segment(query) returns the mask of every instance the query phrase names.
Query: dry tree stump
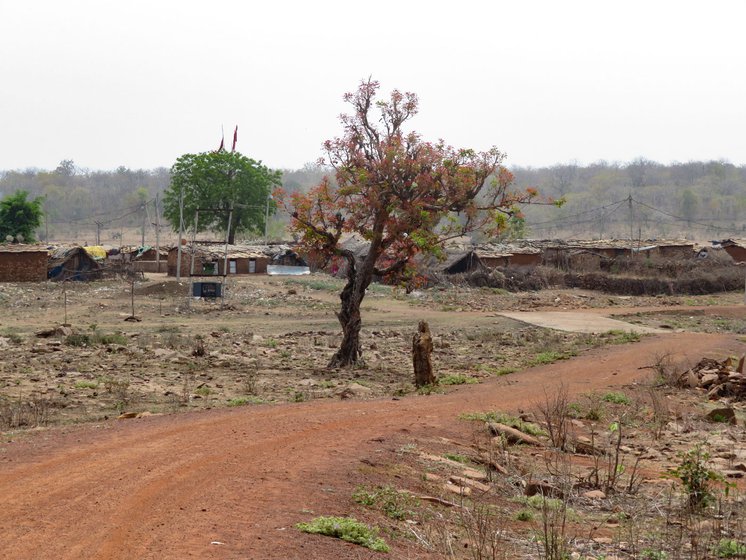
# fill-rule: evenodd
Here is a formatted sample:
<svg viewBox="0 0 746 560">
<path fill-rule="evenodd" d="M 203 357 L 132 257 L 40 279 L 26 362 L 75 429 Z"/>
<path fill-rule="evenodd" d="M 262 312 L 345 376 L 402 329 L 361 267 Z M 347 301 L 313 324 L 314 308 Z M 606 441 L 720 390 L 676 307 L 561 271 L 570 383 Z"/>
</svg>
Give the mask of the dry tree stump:
<svg viewBox="0 0 746 560">
<path fill-rule="evenodd" d="M 437 379 L 433 372 L 431 357 L 433 346 L 432 338 L 427 321 L 419 321 L 418 332 L 414 334 L 413 339 L 412 353 L 415 381 L 415 386 L 420 387 L 427 385 L 437 384 Z"/>
</svg>

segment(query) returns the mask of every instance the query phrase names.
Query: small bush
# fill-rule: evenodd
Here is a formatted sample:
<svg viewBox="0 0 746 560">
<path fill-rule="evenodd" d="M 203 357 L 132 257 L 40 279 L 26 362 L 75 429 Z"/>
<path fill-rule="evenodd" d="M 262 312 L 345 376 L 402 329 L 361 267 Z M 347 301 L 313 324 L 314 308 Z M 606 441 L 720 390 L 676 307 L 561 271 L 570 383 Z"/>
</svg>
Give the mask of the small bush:
<svg viewBox="0 0 746 560">
<path fill-rule="evenodd" d="M 525 510 L 520 510 L 516 515 L 515 517 L 517 521 L 528 522 L 528 521 L 532 521 L 534 517 L 534 513 L 530 510 L 529 510 L 523 509 Z"/>
<path fill-rule="evenodd" d="M 705 507 L 714 501 L 712 490 L 712 482 L 723 480 L 720 475 L 706 466 L 710 456 L 704 449 L 699 444 L 692 449 L 681 455 L 682 461 L 678 467 L 671 469 L 670 473 L 681 481 L 687 496 L 689 506 L 693 509 L 699 509 Z"/>
<path fill-rule="evenodd" d="M 725 558 L 746 557 L 746 544 L 733 539 L 721 539 L 718 544 L 714 552 L 715 552 L 718 558 Z"/>
<path fill-rule="evenodd" d="M 321 516 L 316 518 L 309 523 L 300 523 L 295 526 L 299 529 L 304 532 L 312 534 L 319 534 L 342 539 L 342 540 L 363 546 L 375 551 L 382 552 L 389 552 L 390 548 L 378 535 L 378 528 L 368 526 L 352 518 L 325 516 Z"/>
<path fill-rule="evenodd" d="M 603 395 L 602 400 L 609 403 L 627 405 L 631 403 L 631 400 L 625 394 L 617 392 L 609 392 Z"/>
<path fill-rule="evenodd" d="M 82 380 L 84 381 L 77 381 L 74 386 L 77 389 L 94 389 L 98 388 L 98 383 L 94 381 L 86 381 Z"/>
</svg>

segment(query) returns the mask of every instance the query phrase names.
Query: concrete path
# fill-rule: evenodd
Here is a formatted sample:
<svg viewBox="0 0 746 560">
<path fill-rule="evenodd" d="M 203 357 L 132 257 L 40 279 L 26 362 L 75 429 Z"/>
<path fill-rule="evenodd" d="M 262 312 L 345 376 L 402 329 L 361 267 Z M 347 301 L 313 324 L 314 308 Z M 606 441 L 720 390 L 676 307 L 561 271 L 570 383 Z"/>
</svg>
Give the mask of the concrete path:
<svg viewBox="0 0 746 560">
<path fill-rule="evenodd" d="M 533 325 L 553 329 L 571 332 L 600 333 L 612 330 L 618 330 L 627 332 L 648 333 L 663 333 L 668 331 L 637 325 L 591 313 L 579 311 L 557 312 L 504 312 L 499 315 Z"/>
</svg>

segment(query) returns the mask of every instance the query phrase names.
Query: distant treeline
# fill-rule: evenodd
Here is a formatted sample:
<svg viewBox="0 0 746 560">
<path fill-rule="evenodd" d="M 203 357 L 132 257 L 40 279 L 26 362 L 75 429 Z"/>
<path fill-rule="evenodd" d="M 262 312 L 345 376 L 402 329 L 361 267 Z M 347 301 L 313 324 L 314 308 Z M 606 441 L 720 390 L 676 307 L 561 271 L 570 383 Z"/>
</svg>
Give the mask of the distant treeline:
<svg viewBox="0 0 746 560">
<path fill-rule="evenodd" d="M 534 238 L 573 237 L 630 237 L 684 237 L 699 239 L 711 239 L 746 235 L 746 166 L 738 166 L 722 161 L 675 163 L 666 166 L 643 158 L 627 163 L 598 162 L 588 165 L 565 164 L 541 168 L 513 167 L 517 187 L 535 186 L 544 195 L 556 198 L 565 197 L 567 203 L 561 208 L 550 206 L 533 206 L 525 209 L 525 227 L 516 229 L 521 235 Z M 73 161 L 65 160 L 53 171 L 33 169 L 18 171 L 0 171 L 0 197 L 20 190 L 28 191 L 32 197 L 43 196 L 50 238 L 57 232 L 96 229 L 96 221 L 101 223 L 102 241 L 116 238 L 117 229 L 138 226 L 146 219 L 153 220 L 155 207 L 151 201 L 143 211 L 143 203 L 151 200 L 169 186 L 169 169 L 133 170 L 122 167 L 112 171 L 91 171 L 77 168 Z M 314 165 L 308 165 L 299 170 L 283 170 L 283 186 L 287 191 L 305 190 L 318 183 L 328 170 Z M 277 226 L 288 218 L 278 214 L 274 221 Z"/>
<path fill-rule="evenodd" d="M 746 237 L 746 166 L 737 166 L 724 161 L 696 161 L 665 165 L 641 158 L 628 163 L 599 162 L 585 166 L 570 164 L 541 168 L 512 168 L 517 184 L 535 186 L 543 193 L 556 198 L 565 197 L 567 202 L 562 208 L 534 207 L 526 209 L 526 236 L 531 238 L 580 237 L 629 238 L 631 230 L 633 238 L 680 237 L 701 240 L 738 236 Z"/>
</svg>

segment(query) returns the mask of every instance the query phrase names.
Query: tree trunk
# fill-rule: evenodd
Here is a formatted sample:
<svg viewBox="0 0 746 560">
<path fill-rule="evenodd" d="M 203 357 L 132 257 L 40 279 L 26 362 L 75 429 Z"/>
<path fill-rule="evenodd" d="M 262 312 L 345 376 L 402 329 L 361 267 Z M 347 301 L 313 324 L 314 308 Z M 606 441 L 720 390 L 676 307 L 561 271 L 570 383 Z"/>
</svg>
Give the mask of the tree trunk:
<svg viewBox="0 0 746 560">
<path fill-rule="evenodd" d="M 418 331 L 413 337 L 413 343 L 412 352 L 415 380 L 415 385 L 418 387 L 437 384 L 437 379 L 433 372 L 431 357 L 433 346 L 432 339 L 429 327 L 426 321 L 419 321 Z"/>
<path fill-rule="evenodd" d="M 328 367 L 333 368 L 347 367 L 363 363 L 360 339 L 361 321 L 360 308 L 363 297 L 356 294 L 354 280 L 348 278 L 348 283 L 340 294 L 341 308 L 337 315 L 343 330 L 343 339 L 340 346 L 329 362 Z"/>
</svg>

